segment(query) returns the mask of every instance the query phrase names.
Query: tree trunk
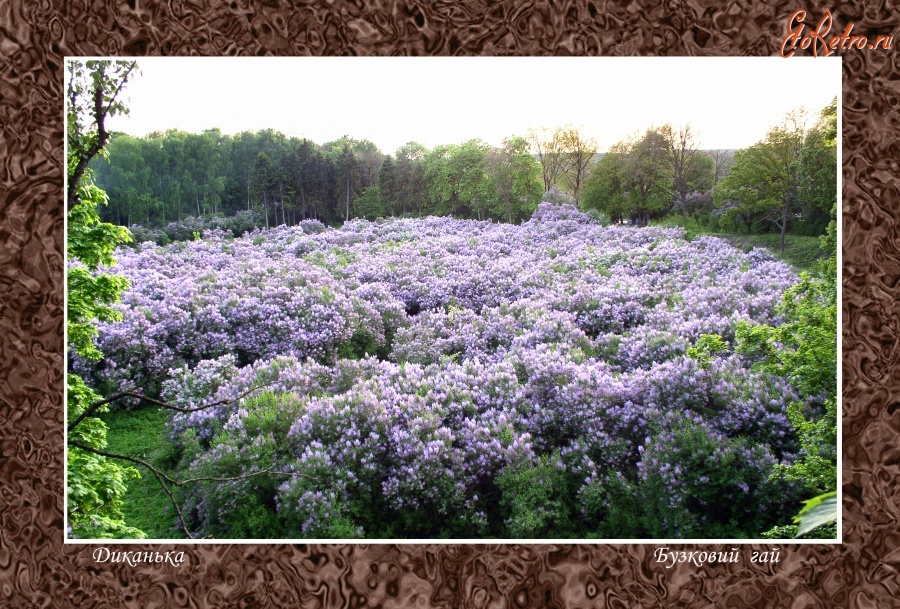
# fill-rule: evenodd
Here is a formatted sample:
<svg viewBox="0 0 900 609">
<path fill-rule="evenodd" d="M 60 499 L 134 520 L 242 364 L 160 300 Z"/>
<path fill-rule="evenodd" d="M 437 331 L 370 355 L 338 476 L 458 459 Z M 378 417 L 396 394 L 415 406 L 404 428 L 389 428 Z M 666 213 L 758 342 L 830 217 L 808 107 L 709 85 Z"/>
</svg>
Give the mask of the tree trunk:
<svg viewBox="0 0 900 609">
<path fill-rule="evenodd" d="M 350 186 L 349 175 L 346 180 L 346 189 L 345 218 L 345 222 L 349 221 L 350 192 Z"/>
<path fill-rule="evenodd" d="M 306 219 L 306 201 L 305 190 L 301 185 L 300 189 L 301 199 L 301 207 L 299 211 L 299 216 L 301 220 Z"/>
<path fill-rule="evenodd" d="M 781 240 L 780 244 L 781 256 L 782 260 L 784 257 L 784 250 L 786 229 L 787 221 L 788 203 L 786 202 L 784 206 L 782 211 L 781 234 Z M 790 202 L 790 194 L 788 200 Z"/>
</svg>

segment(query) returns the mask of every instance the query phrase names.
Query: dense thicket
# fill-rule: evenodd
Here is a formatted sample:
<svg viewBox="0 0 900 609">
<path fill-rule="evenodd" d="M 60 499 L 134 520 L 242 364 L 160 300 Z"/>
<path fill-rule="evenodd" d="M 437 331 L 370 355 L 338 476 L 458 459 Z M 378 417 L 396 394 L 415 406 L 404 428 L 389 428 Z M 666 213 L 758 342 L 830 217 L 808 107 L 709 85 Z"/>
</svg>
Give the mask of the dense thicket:
<svg viewBox="0 0 900 609">
<path fill-rule="evenodd" d="M 787 410 L 792 401 L 806 402 L 807 390 L 792 387 L 789 371 L 755 365 L 760 356 L 735 353 L 736 329 L 748 322 L 758 329 L 781 323 L 778 303 L 796 277 L 788 267 L 761 250 L 745 255 L 714 237 L 685 241 L 681 229 L 605 227 L 572 207 L 544 204 L 522 225 L 435 218 L 348 222 L 339 231 L 315 221 L 235 237 L 211 230 L 205 238 L 161 247 L 148 242 L 119 255 L 119 270 L 134 286 L 123 296 L 121 321 L 101 324 L 102 363 L 79 361 L 75 367 L 107 390 L 136 384 L 186 409 L 215 401 L 222 405 L 174 416 L 170 429 L 182 478 L 207 478 L 182 495 L 182 512 L 192 533 L 220 537 L 712 537 L 757 537 L 769 528 L 786 522 L 809 491 L 805 480 L 786 474 L 817 441 L 803 445 Z"/>
</svg>

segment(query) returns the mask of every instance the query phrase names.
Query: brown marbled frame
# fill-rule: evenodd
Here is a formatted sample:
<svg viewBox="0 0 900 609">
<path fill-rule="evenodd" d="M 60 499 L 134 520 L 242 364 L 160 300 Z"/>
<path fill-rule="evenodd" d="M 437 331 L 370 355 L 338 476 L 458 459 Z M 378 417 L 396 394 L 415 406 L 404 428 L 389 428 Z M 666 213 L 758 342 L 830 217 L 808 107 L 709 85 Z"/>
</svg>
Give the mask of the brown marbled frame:
<svg viewBox="0 0 900 609">
<path fill-rule="evenodd" d="M 900 358 L 898 308 L 900 284 L 900 76 L 896 50 L 847 50 L 843 57 L 843 544 L 742 546 L 743 559 L 735 564 L 666 568 L 653 560 L 654 545 L 186 545 L 183 565 L 95 563 L 92 546 L 63 545 L 63 116 L 63 56 L 96 55 L 777 55 L 792 11 L 805 7 L 817 22 L 823 6 L 742 0 L 709 8 L 698 0 L 666 2 L 586 0 L 401 2 L 245 0 L 217 3 L 204 0 L 90 2 L 86 0 L 10 0 L 0 4 L 0 459 L 0 607 L 363 607 L 891 607 L 900 598 L 898 513 L 900 509 Z M 852 22 L 858 35 L 895 34 L 900 14 L 883 2 L 864 6 L 843 2 L 830 6 L 838 32 Z M 779 547 L 782 553 L 778 564 L 751 564 L 749 551 Z M 111 549 L 172 550 L 177 548 L 137 545 Z M 735 95 L 770 95 L 778 91 L 737 91 Z M 699 546 L 676 546 L 680 549 L 723 549 Z"/>
</svg>

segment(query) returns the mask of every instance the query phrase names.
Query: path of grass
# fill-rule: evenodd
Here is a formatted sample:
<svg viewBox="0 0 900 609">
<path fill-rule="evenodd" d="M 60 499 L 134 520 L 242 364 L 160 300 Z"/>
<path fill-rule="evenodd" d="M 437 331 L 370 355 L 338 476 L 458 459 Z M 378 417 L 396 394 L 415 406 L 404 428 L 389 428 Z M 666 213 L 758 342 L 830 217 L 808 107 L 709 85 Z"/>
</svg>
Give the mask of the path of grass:
<svg viewBox="0 0 900 609">
<path fill-rule="evenodd" d="M 755 247 L 760 247 L 768 250 L 777 258 L 792 266 L 798 271 L 805 271 L 812 274 L 818 271 L 818 261 L 826 257 L 820 245 L 820 237 L 793 235 L 789 234 L 785 235 L 785 245 L 783 259 L 780 250 L 780 234 L 712 234 L 726 240 L 739 250 L 749 251 Z"/>
<path fill-rule="evenodd" d="M 704 235 L 722 238 L 741 251 L 747 252 L 757 247 L 766 249 L 776 258 L 790 265 L 798 272 L 804 271 L 813 274 L 818 273 L 818 262 L 826 258 L 826 253 L 821 249 L 820 237 L 785 234 L 785 245 L 783 257 L 781 253 L 781 239 L 779 233 L 749 234 L 722 233 L 709 231 L 692 218 L 683 218 L 674 214 L 651 224 L 662 226 L 679 226 L 684 227 L 689 240 Z"/>
<path fill-rule="evenodd" d="M 123 410 L 106 414 L 102 417 L 110 429 L 107 434 L 108 450 L 143 459 L 165 471 L 168 465 L 166 458 L 170 456 L 166 429 L 169 413 L 162 409 L 149 407 L 135 410 Z M 129 482 L 123 509 L 126 524 L 140 529 L 151 539 L 183 538 L 184 534 L 173 528 L 174 512 L 168 497 L 154 475 L 144 467 L 136 466 L 142 477 Z"/>
</svg>

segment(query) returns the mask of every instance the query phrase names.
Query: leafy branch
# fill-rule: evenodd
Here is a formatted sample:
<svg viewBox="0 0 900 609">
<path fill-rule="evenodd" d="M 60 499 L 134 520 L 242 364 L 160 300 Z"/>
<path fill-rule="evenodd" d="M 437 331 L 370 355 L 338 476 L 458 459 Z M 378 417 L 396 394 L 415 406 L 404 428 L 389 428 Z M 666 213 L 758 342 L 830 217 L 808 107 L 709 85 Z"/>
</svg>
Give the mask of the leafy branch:
<svg viewBox="0 0 900 609">
<path fill-rule="evenodd" d="M 297 472 L 282 472 L 271 469 L 271 468 L 234 477 L 197 477 L 184 480 L 176 480 L 144 460 L 119 453 L 98 449 L 77 441 L 69 439 L 67 445 L 101 456 L 131 462 L 146 468 L 152 472 L 169 498 L 172 505 L 175 510 L 182 528 L 189 539 L 195 538 L 190 532 L 184 519 L 183 514 L 168 484 L 179 487 L 183 487 L 189 484 L 203 481 L 224 482 L 232 482 L 267 474 L 274 475 L 299 476 L 315 481 L 311 476 Z"/>
<path fill-rule="evenodd" d="M 175 406 L 167 403 L 133 391 L 123 391 L 108 398 L 97 401 L 93 403 L 86 409 L 68 426 L 67 430 L 71 432 L 86 418 L 94 414 L 103 407 L 122 399 L 129 397 L 133 398 L 170 410 L 183 413 L 191 413 L 209 409 L 218 406 L 227 405 L 245 397 L 257 390 L 271 385 L 273 383 L 266 383 L 252 387 L 238 396 L 217 401 L 195 407 L 187 408 Z"/>
<path fill-rule="evenodd" d="M 168 410 L 185 413 L 196 412 L 234 403 L 256 391 L 271 384 L 271 382 L 254 386 L 237 396 L 189 408 L 180 407 L 133 391 L 124 391 L 107 398 L 92 402 L 88 408 L 84 409 L 68 427 L 69 437 L 67 441 L 68 445 L 96 455 L 128 462 L 144 467 L 154 474 L 167 496 L 176 513 L 182 529 L 188 538 L 194 539 L 188 528 L 181 510 L 170 486 L 183 487 L 192 483 L 207 481 L 216 482 L 232 482 L 264 475 L 277 475 L 300 476 L 315 480 L 309 476 L 300 473 L 276 471 L 270 468 L 238 476 L 228 477 L 196 477 L 178 481 L 145 460 L 89 445 L 73 438 L 73 433 L 80 424 L 112 403 L 128 397 L 135 398 Z M 88 428 L 81 436 L 88 438 L 93 430 Z"/>
<path fill-rule="evenodd" d="M 82 66 L 76 63 L 71 64 L 68 94 L 70 108 L 75 109 L 79 107 L 79 99 L 83 94 L 91 97 L 91 117 L 96 127 L 96 132 L 91 131 L 88 135 L 81 134 L 77 113 L 70 113 L 69 146 L 74 149 L 70 155 L 70 169 L 68 173 L 67 204 L 69 212 L 77 205 L 79 184 L 91 160 L 104 149 L 110 138 L 110 133 L 106 130 L 105 119 L 118 113 L 126 113 L 127 109 L 122 102 L 117 99 L 137 65 L 136 61 L 88 61 Z M 84 68 L 90 70 L 91 83 L 90 88 L 84 81 Z"/>
</svg>

